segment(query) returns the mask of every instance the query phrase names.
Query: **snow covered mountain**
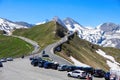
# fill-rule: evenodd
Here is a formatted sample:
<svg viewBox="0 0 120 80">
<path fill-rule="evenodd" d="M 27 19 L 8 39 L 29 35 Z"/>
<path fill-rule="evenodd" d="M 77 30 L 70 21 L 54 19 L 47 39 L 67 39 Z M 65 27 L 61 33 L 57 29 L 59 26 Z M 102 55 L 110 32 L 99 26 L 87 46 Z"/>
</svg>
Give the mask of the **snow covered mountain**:
<svg viewBox="0 0 120 80">
<path fill-rule="evenodd" d="M 84 27 L 77 22 L 70 18 L 67 18 L 63 20 L 61 20 L 57 17 L 56 21 L 58 21 L 58 23 L 64 25 L 69 31 L 73 31 L 73 32 L 77 31 L 79 37 L 88 41 L 94 44 L 96 44 L 106 47 L 113 47 L 120 48 L 120 25 L 119 25 L 112 23 L 108 22 L 110 23 L 105 23 L 101 24 L 97 27 L 94 29 L 92 29 Z"/>
<path fill-rule="evenodd" d="M 3 30 L 9 34 L 10 32 L 11 34 L 11 31 L 15 29 L 26 28 L 33 26 L 34 25 L 29 24 L 25 22 L 13 22 L 9 20 L 2 18 L 0 18 L 0 30 Z"/>
<path fill-rule="evenodd" d="M 120 43 L 119 45 L 120 41 L 120 25 L 119 25 L 112 23 L 105 23 L 101 25 L 98 29 L 100 29 L 103 33 L 104 38 L 105 38 L 101 43 L 101 45 L 106 46 L 115 47 L 120 48 Z"/>
</svg>

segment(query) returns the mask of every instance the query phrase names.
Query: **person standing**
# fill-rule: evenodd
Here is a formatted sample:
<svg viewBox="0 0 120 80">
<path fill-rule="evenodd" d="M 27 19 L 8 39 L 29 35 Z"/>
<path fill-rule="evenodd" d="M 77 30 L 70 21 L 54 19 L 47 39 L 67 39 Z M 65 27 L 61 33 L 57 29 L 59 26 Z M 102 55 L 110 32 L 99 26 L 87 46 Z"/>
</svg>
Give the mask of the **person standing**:
<svg viewBox="0 0 120 80">
<path fill-rule="evenodd" d="M 89 73 L 87 73 L 87 77 L 86 80 L 93 80 L 92 75 Z"/>
</svg>

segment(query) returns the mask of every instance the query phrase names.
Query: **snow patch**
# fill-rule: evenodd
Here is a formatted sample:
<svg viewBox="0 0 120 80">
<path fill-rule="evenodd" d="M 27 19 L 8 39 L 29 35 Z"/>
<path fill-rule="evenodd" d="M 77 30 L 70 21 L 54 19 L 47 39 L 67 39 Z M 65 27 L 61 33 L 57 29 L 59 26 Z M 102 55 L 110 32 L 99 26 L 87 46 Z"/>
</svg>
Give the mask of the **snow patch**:
<svg viewBox="0 0 120 80">
<path fill-rule="evenodd" d="M 97 50 L 99 51 L 96 51 L 98 54 L 108 59 L 110 59 L 106 61 L 108 66 L 110 67 L 110 70 L 116 70 L 116 71 L 120 70 L 120 63 L 116 62 L 114 58 L 114 57 L 111 56 L 106 54 L 105 52 L 100 49 Z"/>
<path fill-rule="evenodd" d="M 74 63 L 75 66 L 87 67 L 91 67 L 89 65 L 82 63 L 77 60 L 73 57 L 71 56 L 70 58 Z"/>
<path fill-rule="evenodd" d="M 112 62 L 108 60 L 107 59 L 107 64 L 110 68 L 112 70 L 116 70 L 120 69 L 120 67 L 116 64 L 115 64 Z"/>
</svg>

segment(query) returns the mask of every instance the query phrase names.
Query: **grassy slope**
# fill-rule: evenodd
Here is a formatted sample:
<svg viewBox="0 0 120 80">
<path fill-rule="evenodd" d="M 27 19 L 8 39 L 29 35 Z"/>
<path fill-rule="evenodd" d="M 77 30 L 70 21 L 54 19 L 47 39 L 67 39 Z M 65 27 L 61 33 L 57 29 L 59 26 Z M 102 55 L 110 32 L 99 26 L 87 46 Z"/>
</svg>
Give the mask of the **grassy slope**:
<svg viewBox="0 0 120 80">
<path fill-rule="evenodd" d="M 68 59 L 69 61 L 68 56 L 72 56 L 81 62 L 82 62 L 91 66 L 95 68 L 101 68 L 105 70 L 109 70 L 108 64 L 107 66 L 106 64 L 106 59 L 98 54 L 97 55 L 96 50 L 101 49 L 107 53 L 108 55 L 112 55 L 118 58 L 116 59 L 119 61 L 120 61 L 119 56 L 120 58 L 120 51 L 119 49 L 111 48 L 105 48 L 95 45 L 94 45 L 87 41 L 80 39 L 75 35 L 74 34 L 74 38 L 68 42 L 63 44 L 62 47 L 62 51 L 58 53 L 60 56 L 64 56 L 63 57 Z"/>
<path fill-rule="evenodd" d="M 19 57 L 23 55 L 23 54 L 26 55 L 32 51 L 33 49 L 32 45 L 29 44 L 24 41 L 17 38 L 12 37 L 8 36 L 0 35 L 0 58 L 5 57 Z"/>
<path fill-rule="evenodd" d="M 120 63 L 120 49 L 118 49 L 110 47 L 106 47 L 101 49 L 105 51 L 107 55 L 110 55 L 114 57 L 116 61 Z"/>
<path fill-rule="evenodd" d="M 53 21 L 51 22 L 49 22 L 45 24 L 35 26 L 29 29 L 21 29 L 17 30 L 12 34 L 17 35 L 18 35 L 26 37 L 35 41 L 38 42 L 39 46 L 40 44 L 41 49 L 45 48 L 46 46 L 50 44 L 55 42 L 60 39 L 57 35 L 59 35 L 59 33 L 58 32 L 61 32 L 59 31 L 58 30 L 58 28 L 62 27 L 59 25 L 59 24 Z M 56 34 L 56 30 L 57 32 Z"/>
</svg>

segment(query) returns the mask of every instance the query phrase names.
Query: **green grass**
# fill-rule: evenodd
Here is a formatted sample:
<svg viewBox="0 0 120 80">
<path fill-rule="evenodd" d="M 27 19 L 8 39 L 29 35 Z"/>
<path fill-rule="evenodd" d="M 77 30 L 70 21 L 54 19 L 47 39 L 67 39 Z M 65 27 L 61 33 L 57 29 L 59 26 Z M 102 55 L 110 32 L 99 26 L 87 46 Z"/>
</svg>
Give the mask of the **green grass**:
<svg viewBox="0 0 120 80">
<path fill-rule="evenodd" d="M 45 48 L 46 46 L 59 40 L 60 38 L 59 34 L 60 36 L 61 34 L 62 33 L 63 36 L 63 32 L 64 29 L 59 29 L 64 27 L 62 27 L 62 26 L 57 23 L 53 21 L 51 22 L 49 22 L 45 24 L 35 26 L 29 29 L 21 29 L 14 31 L 13 35 L 14 33 L 14 35 L 18 35 L 26 37 L 35 41 L 39 44 L 41 49 Z M 62 31 L 61 33 L 60 31 L 61 31 Z"/>
<path fill-rule="evenodd" d="M 62 45 L 62 50 L 61 52 L 57 52 L 58 55 L 65 54 L 63 55 L 65 56 L 61 55 L 68 60 L 70 59 L 68 59 L 71 55 L 72 56 L 81 62 L 89 65 L 95 68 L 101 68 L 106 71 L 110 69 L 109 68 L 107 64 L 106 63 L 106 58 L 103 57 L 96 53 L 96 50 L 101 49 L 105 52 L 106 52 L 106 54 L 114 56 L 114 59 L 115 57 L 117 61 L 120 62 L 120 51 L 119 49 L 111 48 L 107 48 L 101 47 L 97 45 L 92 44 L 89 42 L 82 39 L 81 39 L 74 34 L 73 39 L 69 38 L 70 40 Z M 66 57 L 67 55 L 67 58 Z"/>
<path fill-rule="evenodd" d="M 7 57 L 19 57 L 23 55 L 27 55 L 33 50 L 33 46 L 29 44 L 24 41 L 17 38 L 12 37 L 8 36 L 0 35 L 0 58 Z"/>
</svg>

